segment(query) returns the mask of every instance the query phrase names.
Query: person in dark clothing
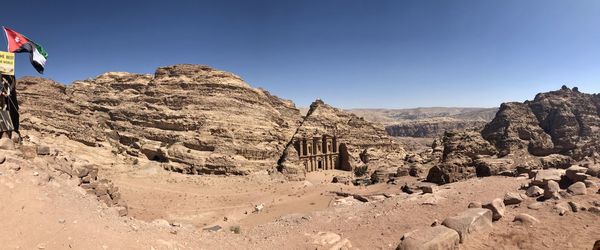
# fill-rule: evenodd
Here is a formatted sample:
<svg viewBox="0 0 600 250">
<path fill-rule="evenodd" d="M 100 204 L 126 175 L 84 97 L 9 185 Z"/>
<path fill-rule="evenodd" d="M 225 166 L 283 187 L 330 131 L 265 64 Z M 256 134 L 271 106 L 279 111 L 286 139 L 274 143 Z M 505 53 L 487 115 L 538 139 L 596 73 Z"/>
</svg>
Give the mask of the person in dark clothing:
<svg viewBox="0 0 600 250">
<path fill-rule="evenodd" d="M 10 118 L 12 122 L 13 131 L 17 133 L 20 138 L 19 125 L 19 109 L 16 90 L 16 81 L 14 76 L 6 75 L 2 75 L 2 92 L 1 90 L 3 101 L 6 106 L 6 110 L 8 111 Z M 9 136 L 11 134 L 9 131 Z"/>
<path fill-rule="evenodd" d="M 10 89 L 11 89 L 8 102 L 9 104 L 8 108 L 15 132 L 20 136 L 19 127 L 19 106 L 17 98 L 16 83 L 14 76 L 11 76 L 12 80 L 10 85 Z"/>
</svg>

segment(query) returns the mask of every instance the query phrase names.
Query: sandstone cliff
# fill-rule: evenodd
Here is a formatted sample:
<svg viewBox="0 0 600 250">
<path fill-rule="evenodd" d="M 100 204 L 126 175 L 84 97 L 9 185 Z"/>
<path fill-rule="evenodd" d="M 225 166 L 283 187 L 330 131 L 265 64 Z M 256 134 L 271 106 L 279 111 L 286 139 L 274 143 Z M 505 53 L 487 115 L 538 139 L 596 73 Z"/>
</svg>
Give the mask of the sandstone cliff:
<svg viewBox="0 0 600 250">
<path fill-rule="evenodd" d="M 36 130 L 45 133 L 56 135 L 66 135 L 71 139 L 85 144 L 91 146 L 95 146 L 106 140 L 106 136 L 102 131 L 99 119 L 95 119 L 93 110 L 88 110 L 72 101 L 72 97 L 67 94 L 67 87 L 51 80 L 37 77 L 25 77 L 18 80 L 17 86 L 18 98 L 20 108 L 21 124 L 21 130 Z"/>
<path fill-rule="evenodd" d="M 301 115 L 291 102 L 276 97 L 263 90 L 251 87 L 236 75 L 205 66 L 191 65 L 176 65 L 157 69 L 155 75 L 145 75 L 117 72 L 105 73 L 94 79 L 78 81 L 67 87 L 45 79 L 21 79 L 18 85 L 21 98 L 24 128 L 42 131 L 52 134 L 62 134 L 91 146 L 107 142 L 116 149 L 117 153 L 127 153 L 132 156 L 138 156 L 166 163 L 165 167 L 178 172 L 190 173 L 245 174 L 253 171 L 273 169 L 299 123 Z"/>
</svg>

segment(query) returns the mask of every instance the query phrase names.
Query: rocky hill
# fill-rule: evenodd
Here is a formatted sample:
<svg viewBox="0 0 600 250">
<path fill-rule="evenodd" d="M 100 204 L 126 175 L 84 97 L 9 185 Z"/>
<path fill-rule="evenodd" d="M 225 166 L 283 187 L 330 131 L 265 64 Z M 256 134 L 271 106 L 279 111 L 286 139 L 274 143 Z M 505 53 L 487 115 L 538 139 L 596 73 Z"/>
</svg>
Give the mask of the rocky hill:
<svg viewBox="0 0 600 250">
<path fill-rule="evenodd" d="M 141 157 L 160 162 L 169 170 L 191 174 L 247 174 L 253 172 L 274 170 L 294 135 L 299 132 L 303 134 L 308 125 L 312 131 L 319 123 L 338 127 L 339 136 L 346 140 L 352 155 L 358 158 L 358 151 L 384 148 L 403 153 L 403 149 L 387 138 L 383 129 L 352 115 L 323 104 L 304 118 L 300 112 L 291 101 L 281 99 L 264 90 L 251 87 L 239 77 L 234 74 L 199 65 L 175 65 L 157 69 L 154 75 L 135 74 L 120 72 L 109 72 L 92 79 L 77 81 L 67 86 L 42 78 L 22 78 L 17 85 L 20 97 L 23 128 L 42 132 L 52 135 L 63 135 L 90 146 L 113 147 L 114 153 L 136 158 Z M 316 130 L 312 132 L 332 132 Z"/>
<path fill-rule="evenodd" d="M 560 90 L 537 94 L 533 100 L 522 103 L 513 102 L 502 104 L 495 118 L 479 132 L 446 133 L 443 140 L 444 154 L 441 163 L 432 168 L 429 173 L 428 180 L 439 183 L 445 183 L 475 176 L 484 176 L 498 174 L 515 175 L 533 170 L 552 167 L 567 168 L 573 163 L 579 162 L 583 165 L 591 165 L 600 159 L 597 152 L 600 147 L 600 96 L 596 94 L 588 94 L 579 92 L 577 88 L 570 89 L 564 86 Z"/>
<path fill-rule="evenodd" d="M 109 141 L 118 153 L 126 153 L 134 157 L 142 156 L 152 160 L 164 162 L 166 167 L 179 172 L 192 173 L 244 174 L 253 171 L 270 169 L 275 166 L 286 144 L 298 125 L 301 115 L 291 102 L 280 99 L 263 90 L 252 88 L 236 75 L 205 66 L 189 65 L 176 65 L 157 69 L 154 76 L 115 72 L 103 74 L 94 79 L 76 82 L 66 87 L 48 80 L 36 78 L 21 79 L 19 85 L 24 127 L 53 134 L 63 134 L 74 140 L 93 146 L 105 141 Z"/>
<path fill-rule="evenodd" d="M 370 121 L 384 124 L 387 132 L 390 136 L 405 137 L 440 137 L 445 131 L 456 130 L 480 130 L 487 122 L 491 121 L 497 111 L 497 108 L 464 108 L 442 107 L 433 107 L 431 108 L 397 109 L 350 109 L 349 111 Z"/>
<path fill-rule="evenodd" d="M 506 103 L 501 106 L 498 114 L 491 123 L 487 125 L 481 135 L 487 140 L 495 144 L 500 151 L 502 155 L 513 153 L 517 151 L 526 151 L 532 155 L 543 156 L 555 153 L 570 156 L 577 160 L 590 156 L 599 149 L 600 135 L 600 96 L 596 94 L 588 94 L 579 92 L 577 88 L 570 89 L 563 86 L 561 90 L 538 94 L 534 100 L 523 103 Z"/>
</svg>

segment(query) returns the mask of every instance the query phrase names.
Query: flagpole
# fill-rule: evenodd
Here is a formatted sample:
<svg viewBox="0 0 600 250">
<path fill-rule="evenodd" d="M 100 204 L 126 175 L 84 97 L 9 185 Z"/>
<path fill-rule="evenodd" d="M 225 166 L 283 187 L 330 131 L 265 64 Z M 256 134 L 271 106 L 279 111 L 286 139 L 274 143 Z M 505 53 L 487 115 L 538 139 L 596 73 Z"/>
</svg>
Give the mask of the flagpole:
<svg viewBox="0 0 600 250">
<path fill-rule="evenodd" d="M 9 48 L 8 35 L 7 37 L 5 26 L 2 26 L 2 28 L 4 32 L 7 43 L 7 52 L 9 52 Z"/>
</svg>

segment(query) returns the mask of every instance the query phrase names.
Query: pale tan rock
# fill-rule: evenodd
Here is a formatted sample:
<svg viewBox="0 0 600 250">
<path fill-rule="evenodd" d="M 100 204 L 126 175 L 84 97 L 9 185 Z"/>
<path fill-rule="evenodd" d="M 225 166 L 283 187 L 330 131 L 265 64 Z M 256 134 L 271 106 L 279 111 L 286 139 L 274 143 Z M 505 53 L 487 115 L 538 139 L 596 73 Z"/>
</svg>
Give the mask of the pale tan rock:
<svg viewBox="0 0 600 250">
<path fill-rule="evenodd" d="M 563 216 L 564 215 L 568 213 L 571 209 L 567 202 L 562 202 L 554 205 L 553 209 L 559 213 L 559 215 Z"/>
<path fill-rule="evenodd" d="M 11 139 L 7 138 L 0 138 L 0 149 L 5 150 L 15 150 L 15 145 L 13 141 Z"/>
<path fill-rule="evenodd" d="M 538 210 L 543 207 L 544 204 L 541 202 L 536 202 L 529 204 L 527 207 L 530 209 L 534 210 Z"/>
<path fill-rule="evenodd" d="M 561 179 L 564 174 L 565 176 L 565 170 L 559 169 L 543 169 L 545 170 L 541 170 L 537 171 L 531 183 L 534 185 L 540 186 L 544 186 L 546 182 L 551 181 L 559 182 Z"/>
<path fill-rule="evenodd" d="M 530 225 L 539 223 L 539 220 L 536 218 L 528 214 L 522 213 L 517 215 L 516 215 L 513 221 L 516 222 L 521 222 L 519 223 Z"/>
<path fill-rule="evenodd" d="M 524 198 L 523 197 L 520 193 L 510 192 L 505 194 L 503 201 L 505 205 L 513 205 L 518 204 L 522 202 Z"/>
<path fill-rule="evenodd" d="M 559 184 L 556 181 L 550 180 L 546 182 L 544 190 L 544 196 L 542 196 L 546 199 L 559 199 L 560 197 L 559 193 L 560 189 L 560 188 Z"/>
<path fill-rule="evenodd" d="M 544 190 L 538 186 L 532 185 L 526 191 L 526 195 L 530 197 L 537 197 L 543 194 L 544 192 Z"/>
<path fill-rule="evenodd" d="M 459 233 L 461 243 L 467 239 L 469 234 L 490 229 L 492 226 L 492 211 L 488 209 L 480 208 L 471 208 L 455 216 L 449 217 L 445 219 L 441 224 Z"/>
<path fill-rule="evenodd" d="M 436 226 L 421 229 L 408 233 L 402 236 L 401 241 L 397 248 L 399 250 L 435 250 L 458 249 L 458 245 L 460 241 L 460 237 L 457 232 L 444 226 Z"/>
<path fill-rule="evenodd" d="M 587 193 L 587 189 L 585 184 L 582 182 L 576 182 L 568 187 L 568 192 L 574 195 L 584 195 Z"/>
</svg>

